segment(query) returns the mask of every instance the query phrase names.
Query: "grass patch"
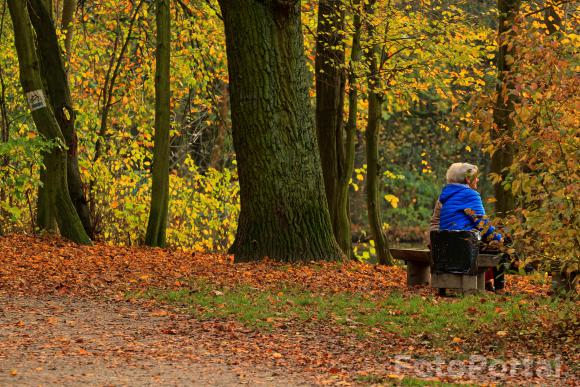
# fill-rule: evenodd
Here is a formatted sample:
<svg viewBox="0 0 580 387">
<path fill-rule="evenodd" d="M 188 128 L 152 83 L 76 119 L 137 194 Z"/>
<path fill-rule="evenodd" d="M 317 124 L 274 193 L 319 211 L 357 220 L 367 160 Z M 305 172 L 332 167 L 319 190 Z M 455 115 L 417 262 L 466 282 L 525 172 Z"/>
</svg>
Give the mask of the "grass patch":
<svg viewBox="0 0 580 387">
<path fill-rule="evenodd" d="M 463 386 L 461 387 L 472 386 L 476 386 L 472 384 L 461 384 L 444 382 L 434 381 L 428 381 L 410 377 L 405 377 L 400 381 L 400 386 L 411 387 L 427 386 L 446 387 Z"/>
<path fill-rule="evenodd" d="M 415 387 L 431 386 L 436 387 L 452 387 L 459 386 L 463 387 L 470 386 L 475 386 L 470 384 L 460 384 L 436 381 L 424 380 L 411 377 L 405 377 L 399 380 L 394 378 L 384 377 L 376 375 L 365 375 L 356 377 L 356 381 L 363 384 L 373 384 L 371 385 L 382 384 L 392 386 Z"/>
<path fill-rule="evenodd" d="M 504 298 L 486 294 L 447 299 L 436 297 L 394 292 L 385 297 L 370 297 L 362 294 L 342 293 L 327 294 L 310 292 L 296 288 L 283 288 L 278 291 L 263 290 L 247 286 L 238 286 L 231 288 L 218 288 L 202 281 L 194 281 L 187 287 L 176 290 L 150 289 L 127 296 L 156 300 L 184 308 L 200 319 L 215 319 L 232 318 L 257 329 L 272 329 L 290 322 L 329 321 L 365 336 L 371 327 L 407 336 L 419 336 L 436 345 L 450 343 L 455 338 L 466 339 L 484 328 L 490 328 L 494 331 L 507 330 L 512 325 L 533 327 L 541 315 L 558 316 L 557 311 L 563 308 L 562 302 L 546 298 L 532 298 L 528 296 L 515 296 Z"/>
</svg>

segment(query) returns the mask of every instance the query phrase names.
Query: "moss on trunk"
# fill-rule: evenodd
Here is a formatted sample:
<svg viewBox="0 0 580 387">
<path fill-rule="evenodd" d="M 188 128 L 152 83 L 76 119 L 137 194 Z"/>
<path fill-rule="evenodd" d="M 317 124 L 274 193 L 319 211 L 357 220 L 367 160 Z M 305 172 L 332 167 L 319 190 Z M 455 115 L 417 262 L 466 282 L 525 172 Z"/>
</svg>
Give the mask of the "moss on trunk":
<svg viewBox="0 0 580 387">
<path fill-rule="evenodd" d="M 77 145 L 78 141 L 75 128 L 75 120 L 76 116 L 73 106 L 71 94 L 58 39 L 52 16 L 42 0 L 28 0 L 29 13 L 36 35 L 38 57 L 41 59 L 42 71 L 45 80 L 51 107 L 64 137 L 67 148 L 67 173 L 68 191 L 75 208 L 88 235 L 93 236 L 93 228 L 88 204 L 80 175 L 78 163 Z M 40 228 L 49 228 L 53 222 L 50 218 L 50 210 L 45 208 L 44 190 L 49 189 L 47 180 L 41 178 L 43 185 L 40 190 L 38 204 L 39 212 L 38 221 Z"/>
<path fill-rule="evenodd" d="M 90 239 L 85 231 L 68 193 L 67 174 L 67 158 L 65 146 L 65 140 L 50 105 L 46 103 L 42 103 L 37 99 L 31 108 L 33 119 L 38 130 L 47 139 L 53 141 L 56 145 L 46 157 L 46 178 L 47 184 L 50 188 L 47 198 L 51 204 L 60 231 L 63 236 L 78 243 L 91 244 Z M 19 62 L 20 79 L 24 92 L 30 98 L 31 91 L 37 96 L 46 96 L 43 86 L 40 63 L 36 54 L 36 49 L 34 41 L 34 35 L 27 8 L 26 3 L 19 0 L 9 0 L 8 4 L 13 23 L 16 48 Z"/>
</svg>

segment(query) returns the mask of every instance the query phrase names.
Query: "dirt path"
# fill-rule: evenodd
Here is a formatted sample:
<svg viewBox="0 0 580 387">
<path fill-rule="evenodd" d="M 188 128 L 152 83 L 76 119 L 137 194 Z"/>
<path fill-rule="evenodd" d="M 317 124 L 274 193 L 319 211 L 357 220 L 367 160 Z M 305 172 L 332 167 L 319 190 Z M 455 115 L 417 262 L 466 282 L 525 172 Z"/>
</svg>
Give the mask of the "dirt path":
<svg viewBox="0 0 580 387">
<path fill-rule="evenodd" d="M 162 310 L 151 310 L 127 303 L 107 303 L 94 300 L 55 296 L 44 297 L 0 295 L 0 386 L 25 386 L 52 385 L 83 386 L 210 385 L 224 386 L 245 384 L 258 385 L 307 385 L 302 377 L 285 375 L 284 369 L 260 368 L 232 364 L 226 353 L 220 356 L 205 350 L 194 328 L 189 335 L 185 332 L 175 330 L 177 316 Z"/>
</svg>

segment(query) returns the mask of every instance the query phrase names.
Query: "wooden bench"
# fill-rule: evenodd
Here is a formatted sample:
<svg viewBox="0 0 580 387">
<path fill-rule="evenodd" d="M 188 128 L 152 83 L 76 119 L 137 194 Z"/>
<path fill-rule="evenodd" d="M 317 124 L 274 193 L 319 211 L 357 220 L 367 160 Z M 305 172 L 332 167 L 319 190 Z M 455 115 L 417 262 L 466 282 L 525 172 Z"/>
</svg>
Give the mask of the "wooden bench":
<svg viewBox="0 0 580 387">
<path fill-rule="evenodd" d="M 431 252 L 427 249 L 389 249 L 395 259 L 406 261 L 407 271 L 407 285 L 410 287 L 417 285 L 430 285 L 435 288 L 444 289 L 460 289 L 465 292 L 482 291 L 485 289 L 485 273 L 490 267 L 494 267 L 500 262 L 500 254 L 492 254 L 480 253 L 477 260 L 478 274 L 474 276 L 450 274 L 439 274 L 431 273 Z"/>
</svg>

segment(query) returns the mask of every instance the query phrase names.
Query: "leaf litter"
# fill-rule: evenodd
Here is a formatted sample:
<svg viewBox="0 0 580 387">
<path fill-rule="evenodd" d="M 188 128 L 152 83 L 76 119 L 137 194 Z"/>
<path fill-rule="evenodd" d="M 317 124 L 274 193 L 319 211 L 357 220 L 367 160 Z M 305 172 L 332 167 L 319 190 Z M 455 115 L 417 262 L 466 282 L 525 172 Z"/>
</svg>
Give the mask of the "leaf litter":
<svg viewBox="0 0 580 387">
<path fill-rule="evenodd" d="M 177 289 L 189 286 L 192 278 L 201 279 L 219 289 L 246 286 L 254 289 L 276 291 L 292 286 L 309 291 L 328 295 L 350 293 L 372 297 L 388 297 L 392 292 L 433 297 L 433 303 L 455 301 L 436 298 L 432 289 L 425 287 L 405 288 L 406 274 L 403 267 L 386 267 L 357 263 L 315 262 L 291 265 L 266 260 L 254 263 L 233 264 L 232 256 L 221 254 L 205 254 L 176 250 L 141 247 L 119 247 L 97 243 L 92 246 L 81 246 L 56 238 L 16 234 L 0 238 L 0 295 L 10 300 L 53 300 L 54 308 L 44 312 L 42 324 L 19 320 L 11 321 L 12 330 L 32 330 L 21 341 L 10 344 L 0 343 L 0 355 L 9 358 L 15 349 L 26 351 L 26 343 L 40 340 L 50 348 L 59 348 L 64 356 L 104 359 L 111 356 L 159 356 L 179 362 L 211 358 L 241 371 L 264 366 L 278 378 L 300 375 L 289 384 L 302 380 L 309 384 L 355 384 L 376 381 L 389 384 L 399 383 L 404 376 L 424 377 L 418 371 L 399 367 L 395 355 L 406 355 L 425 359 L 462 357 L 474 353 L 498 357 L 537 356 L 548 353 L 565 355 L 562 368 L 566 371 L 562 381 L 573 386 L 579 380 L 577 370 L 569 366 L 579 359 L 574 346 L 569 349 L 553 348 L 550 335 L 538 332 L 537 341 L 511 339 L 514 335 L 506 329 L 490 326 L 488 331 L 475 338 L 450 337 L 448 348 L 434 348 L 427 335 L 405 337 L 401 334 L 374 327 L 368 328 L 363 336 L 356 329 L 348 330 L 332 321 L 301 322 L 284 320 L 278 324 L 271 318 L 273 329 L 264 331 L 250 327 L 232 318 L 200 320 L 178 308 L 154 300 L 126 299 L 127 294 L 152 288 Z M 137 333 L 129 340 L 119 339 L 115 348 L 98 347 L 98 340 L 88 334 L 76 338 L 58 337 L 46 338 L 44 333 L 34 332 L 40 326 L 56 328 L 77 325 L 78 317 L 70 318 L 70 301 L 98 309 L 102 305 L 124 309 L 126 314 L 137 316 L 149 333 L 147 344 L 136 348 L 130 346 L 141 339 Z M 509 276 L 507 292 L 536 297 L 547 297 L 549 290 L 548 282 L 528 276 Z M 530 382 L 547 383 L 540 377 L 523 379 L 519 376 L 499 378 L 486 374 L 475 377 L 467 375 L 436 377 L 432 380 L 489 384 Z M 501 354 L 493 353 L 495 340 L 505 338 Z M 118 328 L 113 325 L 100 331 L 110 342 L 110 335 Z M 477 319 L 477 311 L 470 309 L 467 314 Z M 220 290 L 215 290 L 215 298 L 224 294 Z M 357 328 L 357 321 L 350 321 L 351 327 Z M 13 367 L 3 373 L 8 374 L 17 368 Z M 547 320 L 545 330 L 552 329 Z M 0 315 L 0 322 L 5 323 L 5 318 Z"/>
</svg>

